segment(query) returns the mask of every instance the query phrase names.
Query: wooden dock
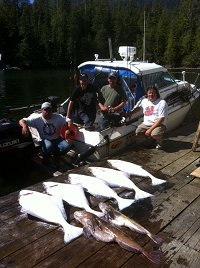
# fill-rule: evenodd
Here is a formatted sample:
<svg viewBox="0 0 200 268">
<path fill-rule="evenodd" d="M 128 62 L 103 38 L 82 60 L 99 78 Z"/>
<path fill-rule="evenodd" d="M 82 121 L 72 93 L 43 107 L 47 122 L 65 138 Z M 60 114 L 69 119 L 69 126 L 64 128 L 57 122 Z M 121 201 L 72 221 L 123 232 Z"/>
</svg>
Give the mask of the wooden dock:
<svg viewBox="0 0 200 268">
<path fill-rule="evenodd" d="M 63 243 L 63 232 L 61 227 L 30 218 L 20 212 L 20 207 L 18 201 L 18 192 L 11 193 L 0 198 L 0 268 L 23 267 L 42 267 L 65 267 L 69 268 L 74 267 L 106 267 L 110 268 L 121 267 L 125 268 L 134 267 L 142 268 L 151 267 L 185 267 L 196 268 L 200 267 L 200 178 L 190 175 L 196 169 L 199 162 L 200 152 L 198 145 L 196 151 L 192 151 L 192 146 L 198 122 L 189 123 L 169 134 L 165 141 L 165 150 L 158 150 L 142 146 L 125 152 L 112 158 L 130 161 L 140 165 L 160 179 L 165 179 L 168 183 L 156 187 L 151 185 L 151 181 L 147 179 L 135 178 L 131 178 L 141 189 L 154 194 L 155 198 L 146 200 L 140 200 L 127 209 L 123 213 L 134 219 L 150 231 L 165 239 L 161 249 L 164 255 L 163 263 L 158 266 L 154 265 L 145 257 L 141 254 L 133 254 L 123 249 L 116 243 L 106 243 L 89 240 L 82 236 L 67 245 Z M 141 235 L 126 229 L 122 229 L 127 233 L 141 245 L 150 250 L 156 249 L 156 245 L 145 235 Z M 43 191 L 42 182 L 28 188 L 32 190 Z M 64 182 L 67 178 L 67 174 L 51 179 L 54 181 Z M 117 189 L 122 197 L 131 197 L 130 192 Z M 79 208 L 71 209 L 70 223 L 79 226 L 73 219 L 73 212 Z M 87 174 L 87 166 L 75 170 L 75 172 Z M 92 206 L 97 208 L 99 200 L 91 197 Z M 106 160 L 96 165 L 106 166 Z"/>
</svg>

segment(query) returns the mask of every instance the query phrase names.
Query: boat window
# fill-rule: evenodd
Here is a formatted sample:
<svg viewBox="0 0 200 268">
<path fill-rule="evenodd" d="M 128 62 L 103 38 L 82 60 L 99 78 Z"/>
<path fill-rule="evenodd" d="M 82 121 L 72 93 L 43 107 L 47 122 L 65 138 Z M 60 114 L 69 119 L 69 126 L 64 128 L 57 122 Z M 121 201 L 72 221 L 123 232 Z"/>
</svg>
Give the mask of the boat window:
<svg viewBox="0 0 200 268">
<path fill-rule="evenodd" d="M 172 75 L 168 72 L 156 72 L 158 73 L 153 73 L 145 75 L 142 78 L 142 82 L 145 89 L 150 85 L 155 85 L 159 88 L 157 89 L 162 89 L 160 88 L 171 86 L 172 84 L 176 84 L 176 83 Z"/>
<path fill-rule="evenodd" d="M 132 110 L 134 107 L 136 103 L 136 95 L 137 81 L 133 79 L 130 81 L 128 82 L 130 82 L 130 86 L 129 87 L 125 79 L 121 78 L 121 82 L 120 80 L 121 85 L 125 92 L 128 100 L 125 106 L 123 107 L 124 111 L 128 112 L 132 111 Z"/>
</svg>

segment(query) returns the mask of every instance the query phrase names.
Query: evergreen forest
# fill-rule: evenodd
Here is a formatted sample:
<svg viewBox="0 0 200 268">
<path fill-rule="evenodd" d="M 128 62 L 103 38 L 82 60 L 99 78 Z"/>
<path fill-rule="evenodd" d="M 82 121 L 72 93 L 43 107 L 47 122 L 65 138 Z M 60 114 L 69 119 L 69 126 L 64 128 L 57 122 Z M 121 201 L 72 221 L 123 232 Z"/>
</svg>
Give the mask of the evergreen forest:
<svg viewBox="0 0 200 268">
<path fill-rule="evenodd" d="M 153 1 L 127 0 L 35 0 L 33 2 L 29 0 L 0 0 L 0 51 L 2 61 L 6 64 L 26 69 L 46 67 L 61 67 L 70 68 L 71 65 L 76 66 L 86 60 L 94 60 L 94 53 L 98 53 L 100 58 L 109 58 L 109 51 L 108 38 L 112 39 L 113 57 L 119 58 L 118 51 L 118 47 L 122 45 L 127 45 L 137 47 L 137 53 L 136 57 L 139 59 L 144 59 L 144 39 L 145 41 L 145 60 L 152 61 L 170 67 L 190 67 L 194 68 L 200 66 L 200 9 L 199 0 L 165 1 L 151 0 Z"/>
</svg>

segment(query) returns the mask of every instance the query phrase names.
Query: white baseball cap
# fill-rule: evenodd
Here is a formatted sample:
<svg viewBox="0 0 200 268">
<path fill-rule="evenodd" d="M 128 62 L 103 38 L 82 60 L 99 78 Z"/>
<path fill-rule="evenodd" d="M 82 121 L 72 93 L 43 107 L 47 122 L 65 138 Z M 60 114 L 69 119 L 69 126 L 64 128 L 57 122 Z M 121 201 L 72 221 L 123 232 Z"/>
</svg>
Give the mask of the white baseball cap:
<svg viewBox="0 0 200 268">
<path fill-rule="evenodd" d="M 45 102 L 41 105 L 41 109 L 52 108 L 52 107 L 51 103 L 47 102 Z"/>
</svg>

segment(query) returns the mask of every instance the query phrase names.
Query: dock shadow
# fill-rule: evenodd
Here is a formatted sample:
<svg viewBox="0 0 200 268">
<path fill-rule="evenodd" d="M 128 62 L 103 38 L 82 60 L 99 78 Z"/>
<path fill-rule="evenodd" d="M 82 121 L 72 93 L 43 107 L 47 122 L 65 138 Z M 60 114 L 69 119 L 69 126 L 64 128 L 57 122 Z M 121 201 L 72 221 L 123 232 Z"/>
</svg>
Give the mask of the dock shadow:
<svg viewBox="0 0 200 268">
<path fill-rule="evenodd" d="M 168 153 L 172 153 L 176 152 L 180 150 L 187 149 L 191 149 L 192 147 L 192 146 L 191 142 L 181 141 L 168 140 L 170 139 L 164 141 L 163 151 Z"/>
</svg>

